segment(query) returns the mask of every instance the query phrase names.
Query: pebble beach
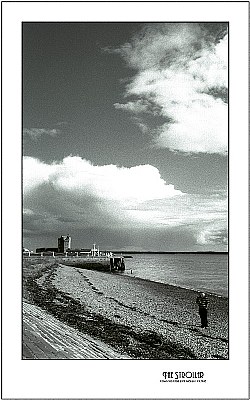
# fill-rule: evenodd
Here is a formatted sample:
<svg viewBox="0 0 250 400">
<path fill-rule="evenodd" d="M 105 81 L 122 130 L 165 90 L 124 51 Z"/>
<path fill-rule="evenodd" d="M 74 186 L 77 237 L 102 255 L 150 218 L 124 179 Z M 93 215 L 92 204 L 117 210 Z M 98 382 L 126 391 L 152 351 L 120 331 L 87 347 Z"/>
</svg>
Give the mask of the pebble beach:
<svg viewBox="0 0 250 400">
<path fill-rule="evenodd" d="M 79 331 L 104 342 L 120 354 L 121 358 L 150 359 L 228 359 L 228 298 L 209 295 L 209 309 L 208 316 L 209 326 L 205 329 L 200 327 L 200 320 L 196 303 L 197 292 L 169 285 L 154 282 L 119 273 L 112 273 L 81 269 L 60 264 L 35 266 L 33 261 L 33 274 L 29 264 L 24 271 L 24 294 L 26 300 L 40 307 L 50 314 Z"/>
</svg>

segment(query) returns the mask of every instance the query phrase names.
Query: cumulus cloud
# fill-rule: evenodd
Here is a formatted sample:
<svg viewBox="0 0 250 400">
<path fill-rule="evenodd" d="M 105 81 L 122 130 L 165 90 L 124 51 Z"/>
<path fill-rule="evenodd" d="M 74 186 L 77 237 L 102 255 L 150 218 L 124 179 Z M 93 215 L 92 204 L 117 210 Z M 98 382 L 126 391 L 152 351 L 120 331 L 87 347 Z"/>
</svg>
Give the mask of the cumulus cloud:
<svg viewBox="0 0 250 400">
<path fill-rule="evenodd" d="M 117 201 L 121 201 L 126 204 L 136 204 L 148 200 L 154 200 L 160 198 L 167 198 L 182 194 L 181 191 L 175 189 L 173 185 L 167 184 L 161 177 L 158 169 L 150 165 L 141 165 L 129 168 L 121 167 L 114 165 L 95 166 L 88 161 L 79 157 L 68 156 L 61 163 L 45 164 L 31 157 L 24 157 L 24 191 L 27 192 L 44 183 L 49 183 L 55 188 L 66 192 L 79 193 L 84 193 L 101 199 Z"/>
<path fill-rule="evenodd" d="M 150 227 L 151 226 L 157 226 L 163 232 L 165 230 L 175 232 L 174 235 L 177 235 L 177 228 L 182 232 L 188 232 L 197 245 L 221 245 L 222 247 L 227 245 L 227 195 L 226 190 L 218 193 L 204 194 L 188 194 L 172 199 L 163 199 L 156 201 L 147 201 L 140 205 L 135 209 L 131 209 L 129 212 L 133 219 L 136 220 L 138 225 Z"/>
<path fill-rule="evenodd" d="M 24 157 L 23 170 L 24 208 L 24 231 L 26 236 L 31 237 L 33 232 L 36 237 L 39 232 L 43 235 L 50 234 L 55 236 L 66 230 L 70 232 L 74 231 L 83 232 L 88 229 L 88 235 L 94 230 L 98 236 L 102 230 L 106 232 L 105 240 L 107 240 L 107 232 L 110 241 L 114 236 L 113 232 L 119 229 L 117 236 L 122 237 L 122 230 L 129 232 L 131 228 L 135 228 L 136 220 L 129 214 L 129 210 L 136 207 L 145 201 L 176 197 L 183 195 L 181 191 L 175 189 L 173 185 L 168 185 L 161 177 L 158 170 L 150 165 L 141 165 L 129 168 L 118 167 L 114 165 L 95 166 L 88 161 L 79 157 L 68 156 L 60 162 L 49 164 L 44 163 L 37 159 L 30 157 Z"/>
<path fill-rule="evenodd" d="M 116 109 L 121 109 L 129 111 L 135 113 L 147 112 L 148 110 L 148 105 L 143 102 L 144 101 L 139 100 L 132 102 L 132 101 L 125 104 L 115 103 L 114 105 Z"/>
<path fill-rule="evenodd" d="M 228 55 L 228 39 L 225 23 L 219 33 L 215 24 L 209 33 L 206 24 L 191 23 L 193 24 L 150 24 L 129 42 L 114 51 L 122 56 L 131 68 L 135 69 L 135 74 L 126 88 L 125 98 L 129 100 L 124 104 L 116 104 L 115 107 L 136 113 L 143 113 L 147 112 L 164 117 L 167 121 L 156 129 L 154 142 L 156 146 L 165 147 L 171 150 L 186 152 L 201 152 L 227 154 L 227 149 L 228 127 L 227 128 L 228 114 L 226 96 L 228 77 L 227 63 Z"/>
<path fill-rule="evenodd" d="M 52 136 L 52 137 L 56 136 L 61 132 L 57 129 L 53 129 L 37 128 L 29 128 L 31 129 L 24 128 L 23 130 L 23 134 L 26 135 L 35 140 L 40 139 L 41 137 L 45 135 Z"/>
<path fill-rule="evenodd" d="M 219 232 L 226 228 L 227 206 L 225 193 L 219 193 L 208 195 L 193 195 L 183 193 L 164 181 L 160 175 L 158 169 L 150 165 L 141 165 L 129 168 L 119 167 L 115 165 L 97 166 L 82 158 L 70 156 L 57 163 L 47 164 L 31 157 L 24 157 L 23 170 L 24 186 L 24 236 L 29 237 L 56 237 L 61 234 L 70 232 L 82 238 L 82 244 L 87 241 L 85 237 L 91 238 L 122 247 L 131 246 L 140 246 L 145 249 L 145 242 L 152 250 L 159 249 L 164 250 L 180 248 L 180 246 L 193 245 L 213 245 L 224 244 Z M 183 237 L 183 242 L 179 242 L 179 236 Z"/>
<path fill-rule="evenodd" d="M 154 105 L 154 101 L 144 100 L 138 99 L 140 100 L 134 101 L 130 101 L 124 104 L 119 103 L 115 103 L 114 105 L 116 109 L 126 110 L 135 114 L 144 113 L 148 113 L 157 116 L 158 114 L 159 116 L 161 111 L 159 107 L 155 104 Z"/>
<path fill-rule="evenodd" d="M 202 245 L 219 244 L 227 245 L 228 243 L 227 228 L 226 230 L 225 224 L 218 223 L 214 223 L 205 227 L 198 235 L 197 238 L 197 242 Z"/>
</svg>

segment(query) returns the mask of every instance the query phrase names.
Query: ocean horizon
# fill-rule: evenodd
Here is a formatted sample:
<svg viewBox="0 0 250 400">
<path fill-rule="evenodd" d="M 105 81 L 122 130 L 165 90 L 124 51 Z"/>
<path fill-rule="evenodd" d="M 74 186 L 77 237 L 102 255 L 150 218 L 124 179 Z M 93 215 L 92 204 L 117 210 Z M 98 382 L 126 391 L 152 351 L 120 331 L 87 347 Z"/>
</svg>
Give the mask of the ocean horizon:
<svg viewBox="0 0 250 400">
<path fill-rule="evenodd" d="M 130 252 L 134 256 L 125 259 L 126 268 L 125 273 L 139 278 L 161 283 L 177 286 L 191 290 L 202 291 L 224 297 L 228 297 L 228 253 L 210 252 L 184 253 L 180 252 L 176 253 L 163 252 L 159 253 L 151 252 L 144 253 Z"/>
</svg>

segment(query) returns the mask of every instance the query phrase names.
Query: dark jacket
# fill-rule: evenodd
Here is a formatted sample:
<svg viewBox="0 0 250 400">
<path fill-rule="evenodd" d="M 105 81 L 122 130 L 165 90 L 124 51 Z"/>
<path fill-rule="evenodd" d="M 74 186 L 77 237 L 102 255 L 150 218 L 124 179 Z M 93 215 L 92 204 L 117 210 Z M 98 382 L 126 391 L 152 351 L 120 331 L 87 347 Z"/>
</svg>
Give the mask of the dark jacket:
<svg viewBox="0 0 250 400">
<path fill-rule="evenodd" d="M 207 309 L 208 305 L 208 299 L 205 297 L 198 296 L 196 300 L 197 305 L 198 303 L 199 308 L 203 308 Z"/>
</svg>

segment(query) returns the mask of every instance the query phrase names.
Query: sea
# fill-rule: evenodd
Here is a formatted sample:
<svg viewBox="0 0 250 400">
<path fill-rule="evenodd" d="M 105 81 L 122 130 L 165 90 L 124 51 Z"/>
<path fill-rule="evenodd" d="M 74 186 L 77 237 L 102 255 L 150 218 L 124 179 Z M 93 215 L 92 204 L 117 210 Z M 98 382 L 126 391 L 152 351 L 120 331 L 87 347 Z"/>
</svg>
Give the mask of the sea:
<svg viewBox="0 0 250 400">
<path fill-rule="evenodd" d="M 125 262 L 126 268 L 124 272 L 126 274 L 152 281 L 176 286 L 193 290 L 198 290 L 224 297 L 228 297 L 228 254 L 214 253 L 184 253 L 178 254 L 174 253 L 170 254 L 155 254 L 141 253 L 132 255 L 133 258 L 125 258 Z"/>
</svg>

